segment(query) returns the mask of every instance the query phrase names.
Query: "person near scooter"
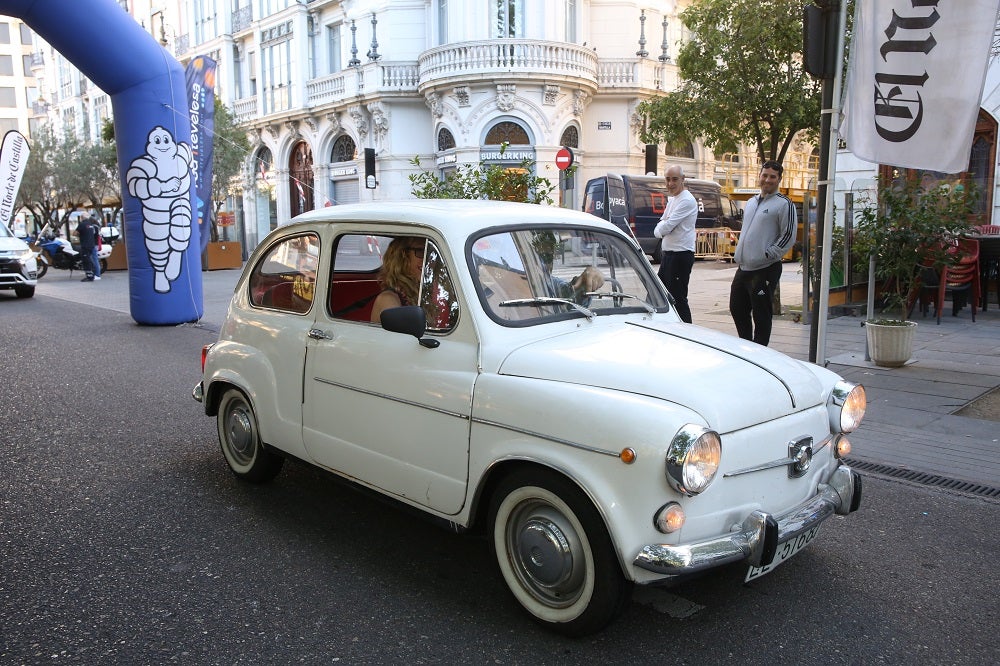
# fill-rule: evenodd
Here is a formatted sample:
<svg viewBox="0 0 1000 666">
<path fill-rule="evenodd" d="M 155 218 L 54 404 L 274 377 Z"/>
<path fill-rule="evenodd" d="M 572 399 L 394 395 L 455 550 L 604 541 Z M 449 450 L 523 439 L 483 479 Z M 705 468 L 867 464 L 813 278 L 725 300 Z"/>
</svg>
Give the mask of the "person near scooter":
<svg viewBox="0 0 1000 666">
<path fill-rule="evenodd" d="M 82 218 L 78 224 L 77 229 L 81 251 L 84 256 L 86 275 L 81 281 L 89 281 L 100 280 L 100 263 L 98 257 L 98 246 L 100 242 L 100 226 L 93 214 L 88 218 Z"/>
</svg>

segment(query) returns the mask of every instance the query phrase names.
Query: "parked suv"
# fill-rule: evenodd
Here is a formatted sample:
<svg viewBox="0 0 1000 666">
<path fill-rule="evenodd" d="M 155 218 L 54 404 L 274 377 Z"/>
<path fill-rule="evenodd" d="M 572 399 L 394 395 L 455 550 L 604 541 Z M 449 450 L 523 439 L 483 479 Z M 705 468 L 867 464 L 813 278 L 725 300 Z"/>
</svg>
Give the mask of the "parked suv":
<svg viewBox="0 0 1000 666">
<path fill-rule="evenodd" d="M 666 207 L 667 193 L 664 179 L 659 176 L 637 176 L 618 174 L 609 174 L 589 180 L 586 186 L 583 210 L 609 221 L 636 238 L 645 253 L 651 255 L 655 264 L 660 261 L 660 241 L 653 236 L 653 230 Z M 742 227 L 742 212 L 715 181 L 685 178 L 685 185 L 698 202 L 699 210 L 696 228 L 717 228 L 726 227 L 739 231 Z"/>
<path fill-rule="evenodd" d="M 13 289 L 18 298 L 29 298 L 33 296 L 37 282 L 37 268 L 36 255 L 25 242 L 13 234 L 5 224 L 0 223 L 0 289 Z"/>
</svg>

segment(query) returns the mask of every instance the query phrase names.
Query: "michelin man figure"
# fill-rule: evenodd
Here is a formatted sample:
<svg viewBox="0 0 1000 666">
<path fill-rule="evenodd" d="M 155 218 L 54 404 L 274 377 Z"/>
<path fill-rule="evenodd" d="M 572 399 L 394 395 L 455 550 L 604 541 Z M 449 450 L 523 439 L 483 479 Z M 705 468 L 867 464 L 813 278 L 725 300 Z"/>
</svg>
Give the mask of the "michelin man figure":
<svg viewBox="0 0 1000 666">
<path fill-rule="evenodd" d="M 129 193 L 141 202 L 143 219 L 143 234 L 150 263 L 154 271 L 154 291 L 167 294 L 171 288 L 170 283 L 179 277 L 184 252 L 188 247 L 191 234 L 192 212 L 190 199 L 192 152 L 187 143 L 176 143 L 171 133 L 161 126 L 156 126 L 148 135 L 145 153 L 132 161 L 126 174 L 126 182 Z"/>
</svg>

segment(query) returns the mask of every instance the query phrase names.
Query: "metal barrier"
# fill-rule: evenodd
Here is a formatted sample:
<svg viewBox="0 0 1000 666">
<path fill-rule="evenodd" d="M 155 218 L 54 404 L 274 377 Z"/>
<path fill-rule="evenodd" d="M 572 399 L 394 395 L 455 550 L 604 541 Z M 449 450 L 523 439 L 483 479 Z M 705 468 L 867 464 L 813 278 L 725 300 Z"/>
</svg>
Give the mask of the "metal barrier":
<svg viewBox="0 0 1000 666">
<path fill-rule="evenodd" d="M 703 259 L 731 260 L 735 251 L 740 232 L 732 230 L 727 227 L 720 228 L 696 229 L 696 242 L 695 257 Z"/>
</svg>

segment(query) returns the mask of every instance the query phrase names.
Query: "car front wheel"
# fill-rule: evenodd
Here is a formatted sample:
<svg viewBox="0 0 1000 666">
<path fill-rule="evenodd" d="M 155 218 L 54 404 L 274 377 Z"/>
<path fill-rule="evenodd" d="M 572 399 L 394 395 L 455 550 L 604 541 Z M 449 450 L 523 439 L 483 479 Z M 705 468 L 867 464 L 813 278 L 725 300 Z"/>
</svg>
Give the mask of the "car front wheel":
<svg viewBox="0 0 1000 666">
<path fill-rule="evenodd" d="M 575 485 L 554 473 L 539 470 L 516 473 L 502 481 L 491 503 L 490 523 L 491 545 L 502 575 L 517 601 L 539 621 L 558 632 L 569 636 L 581 636 L 601 630 L 616 617 L 629 600 L 632 586 L 623 576 L 606 528 L 594 506 Z"/>
<path fill-rule="evenodd" d="M 271 480 L 280 472 L 283 462 L 283 458 L 267 450 L 260 438 L 256 415 L 252 407 L 242 392 L 236 389 L 228 389 L 223 396 L 219 407 L 217 425 L 222 452 L 230 468 L 237 477 L 255 483 L 263 483 Z"/>
</svg>

